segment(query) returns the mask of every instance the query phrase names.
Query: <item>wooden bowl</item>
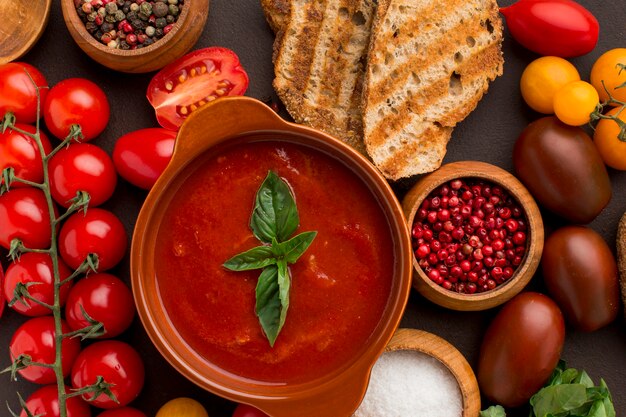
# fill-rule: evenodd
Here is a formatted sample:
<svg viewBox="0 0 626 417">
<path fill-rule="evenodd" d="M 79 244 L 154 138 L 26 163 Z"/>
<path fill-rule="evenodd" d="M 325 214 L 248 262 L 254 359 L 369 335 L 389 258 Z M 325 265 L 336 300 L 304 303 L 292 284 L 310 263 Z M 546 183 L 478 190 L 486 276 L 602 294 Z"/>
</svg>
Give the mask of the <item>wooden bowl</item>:
<svg viewBox="0 0 626 417">
<path fill-rule="evenodd" d="M 528 226 L 528 242 L 525 256 L 512 277 L 506 282 L 487 292 L 471 294 L 461 294 L 445 289 L 431 281 L 423 271 L 414 256 L 413 262 L 416 273 L 413 279 L 413 285 L 424 297 L 437 304 L 450 309 L 462 311 L 475 311 L 489 309 L 504 303 L 520 292 L 527 284 L 534 274 L 540 262 L 544 241 L 544 234 L 543 223 L 539 209 L 533 198 L 521 182 L 508 172 L 491 164 L 475 161 L 462 161 L 445 165 L 436 171 L 420 179 L 407 194 L 402 203 L 404 212 L 407 219 L 407 227 L 411 230 L 418 209 L 425 198 L 437 187 L 451 180 L 459 178 L 471 178 L 482 179 L 500 185 L 514 197 L 524 210 Z"/>
<path fill-rule="evenodd" d="M 78 16 L 74 4 L 74 0 L 61 0 L 62 9 L 65 22 L 71 35 L 80 48 L 93 59 L 103 65 L 114 70 L 130 73 L 144 73 L 157 70 L 172 62 L 186 53 L 195 45 L 203 30 L 208 15 L 209 5 L 209 0 L 188 0 L 182 8 L 178 20 L 168 34 L 150 46 L 134 50 L 126 50 L 110 48 L 98 41 L 86 30 L 85 25 Z"/>
<path fill-rule="evenodd" d="M 24 0 L 4 0 L 0 2 L 0 15 L 3 19 L 2 26 L 0 30 L 0 65 L 16 60 L 26 54 L 39 39 L 43 33 L 48 22 L 52 0 L 40 0 L 36 1 Z"/>
<path fill-rule="evenodd" d="M 131 254 L 131 279 L 138 313 L 148 334 L 159 351 L 179 372 L 204 389 L 237 402 L 250 404 L 273 417 L 293 417 L 295 409 L 298 417 L 317 417 L 321 416 L 348 417 L 354 412 L 364 395 L 372 366 L 383 351 L 399 325 L 411 289 L 412 259 L 409 235 L 401 206 L 384 177 L 359 153 L 339 140 L 311 128 L 287 122 L 260 101 L 245 97 L 225 97 L 203 107 L 189 116 L 179 132 L 171 162 L 150 192 L 139 215 L 134 233 Z M 156 240 L 169 203 L 181 185 L 207 157 L 213 155 L 213 149 L 222 149 L 226 142 L 239 143 L 242 139 L 244 143 L 267 140 L 288 141 L 314 148 L 341 162 L 360 177 L 378 201 L 387 220 L 394 247 L 395 259 L 393 270 L 387 271 L 392 282 L 386 305 L 376 327 L 368 340 L 349 361 L 315 379 L 281 384 L 257 381 L 230 373 L 213 364 L 192 349 L 180 336 L 169 317 L 161 299 L 155 268 Z"/>
<path fill-rule="evenodd" d="M 431 356 L 439 361 L 451 372 L 458 382 L 462 397 L 463 411 L 462 417 L 477 417 L 481 408 L 481 401 L 478 383 L 474 373 L 471 367 L 463 355 L 451 344 L 438 336 L 424 331 L 413 329 L 398 329 L 387 347 L 386 351 L 410 350 L 419 352 Z"/>
</svg>

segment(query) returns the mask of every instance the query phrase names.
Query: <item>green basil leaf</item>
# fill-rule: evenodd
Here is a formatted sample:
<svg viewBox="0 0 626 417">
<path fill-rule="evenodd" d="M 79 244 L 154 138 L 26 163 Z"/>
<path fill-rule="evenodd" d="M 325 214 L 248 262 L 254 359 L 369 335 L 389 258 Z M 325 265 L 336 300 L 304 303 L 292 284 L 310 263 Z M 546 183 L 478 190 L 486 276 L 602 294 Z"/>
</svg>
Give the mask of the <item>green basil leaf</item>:
<svg viewBox="0 0 626 417">
<path fill-rule="evenodd" d="M 579 383 L 584 385 L 588 388 L 592 388 L 595 385 L 587 373 L 583 370 L 582 370 L 573 382 L 574 383 Z"/>
<path fill-rule="evenodd" d="M 265 267 L 277 263 L 271 248 L 266 246 L 259 246 L 234 256 L 223 264 L 224 267 L 232 271 L 241 271 L 257 269 L 261 269 Z"/>
<path fill-rule="evenodd" d="M 569 368 L 562 373 L 561 378 L 561 384 L 565 384 L 578 383 L 577 381 L 580 377 L 580 374 L 577 369 Z"/>
<path fill-rule="evenodd" d="M 562 375 L 563 373 L 566 369 L 566 364 L 563 360 L 559 360 L 559 361 L 550 378 L 549 381 L 545 386 L 558 385 L 562 383 Z"/>
<path fill-rule="evenodd" d="M 585 386 L 581 384 L 567 384 L 563 385 L 554 385 L 543 388 L 530 399 L 530 403 L 533 408 L 534 412 L 537 417 L 545 417 L 551 414 L 557 415 L 557 414 L 576 409 L 584 405 L 587 401 L 587 391 Z"/>
<path fill-rule="evenodd" d="M 273 171 L 269 171 L 268 175 L 257 192 L 255 205 L 250 222 L 250 226 L 256 238 L 265 243 L 271 243 L 274 238 L 281 242 L 287 240 L 296 230 L 299 224 L 299 217 L 294 198 L 287 184 Z"/>
<path fill-rule="evenodd" d="M 289 297 L 290 293 L 290 286 L 291 282 L 290 275 L 287 264 L 284 260 L 277 260 L 278 272 L 278 277 L 279 295 L 281 303 L 281 310 L 279 326 L 278 333 L 281 330 L 285 322 L 287 313 L 289 307 L 290 301 Z M 271 341 L 271 345 L 273 346 L 273 341 Z"/>
<path fill-rule="evenodd" d="M 287 263 L 291 264 L 295 263 L 308 248 L 313 241 L 317 234 L 314 230 L 313 232 L 305 232 L 298 235 L 285 242 L 273 244 L 272 248 L 275 255 L 284 258 Z"/>
<path fill-rule="evenodd" d="M 497 406 L 491 406 L 487 409 L 480 412 L 479 417 L 506 417 L 505 409 L 501 406 L 499 405 L 495 405 Z"/>
<path fill-rule="evenodd" d="M 612 400 L 612 396 L 604 380 L 601 377 L 600 382 L 600 386 L 601 388 L 605 388 L 607 392 L 607 396 L 603 401 L 604 405 L 607 415 L 607 417 L 616 417 L 616 414 Z"/>
<path fill-rule="evenodd" d="M 272 346 L 280 330 L 281 303 L 279 295 L 278 276 L 278 268 L 274 264 L 265 268 L 260 275 L 256 287 L 256 312 L 263 330 L 270 343 Z"/>
</svg>

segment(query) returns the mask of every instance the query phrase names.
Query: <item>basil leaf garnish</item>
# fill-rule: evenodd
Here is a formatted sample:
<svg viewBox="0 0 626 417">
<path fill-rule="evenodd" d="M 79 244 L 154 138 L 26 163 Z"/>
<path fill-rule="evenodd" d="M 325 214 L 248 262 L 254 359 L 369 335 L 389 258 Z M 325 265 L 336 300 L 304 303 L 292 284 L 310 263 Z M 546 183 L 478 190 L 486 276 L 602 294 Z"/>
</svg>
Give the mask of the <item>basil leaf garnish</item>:
<svg viewBox="0 0 626 417">
<path fill-rule="evenodd" d="M 270 244 L 256 247 L 233 257 L 224 263 L 224 267 L 233 271 L 242 271 L 256 269 L 263 269 L 258 279 L 256 290 L 256 312 L 263 330 L 272 348 L 285 322 L 288 309 L 291 284 L 291 277 L 288 265 L 296 262 L 308 248 L 316 236 L 317 232 L 304 232 L 290 239 L 288 238 L 298 229 L 299 217 L 294 198 L 288 185 L 274 172 L 270 171 L 256 194 L 255 205 L 250 222 L 250 227 L 255 237 L 263 243 Z"/>
<path fill-rule="evenodd" d="M 479 417 L 506 417 L 506 415 L 505 411 L 503 407 L 499 405 L 495 405 L 497 406 L 491 406 L 487 409 L 480 412 Z"/>
<path fill-rule="evenodd" d="M 284 241 L 295 232 L 299 224 L 299 218 L 295 202 L 288 185 L 273 171 L 270 171 L 256 194 L 256 202 L 250 222 L 250 226 L 256 238 L 265 243 L 271 243 L 274 238 L 280 241 Z"/>
<path fill-rule="evenodd" d="M 277 256 L 281 256 L 290 264 L 295 263 L 308 248 L 316 236 L 318 232 L 304 232 L 283 243 L 279 243 L 277 246 L 272 248 L 275 252 Z"/>
<path fill-rule="evenodd" d="M 264 267 L 277 263 L 271 248 L 267 246 L 259 246 L 237 255 L 225 262 L 223 266 L 232 271 L 241 271 L 259 269 L 266 268 Z"/>
</svg>

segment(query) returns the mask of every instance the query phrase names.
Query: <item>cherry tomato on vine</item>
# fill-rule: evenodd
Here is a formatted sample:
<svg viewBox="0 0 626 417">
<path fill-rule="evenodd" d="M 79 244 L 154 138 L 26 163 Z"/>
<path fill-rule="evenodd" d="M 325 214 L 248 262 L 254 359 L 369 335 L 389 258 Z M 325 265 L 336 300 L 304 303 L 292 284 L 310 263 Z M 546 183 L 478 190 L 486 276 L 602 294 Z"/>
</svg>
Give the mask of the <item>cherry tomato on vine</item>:
<svg viewBox="0 0 626 417">
<path fill-rule="evenodd" d="M 143 387 L 145 374 L 143 362 L 136 350 L 126 343 L 114 340 L 97 342 L 84 349 L 77 357 L 71 372 L 71 380 L 74 387 L 79 389 L 95 383 L 98 376 L 103 377 L 106 382 L 113 385 L 110 389 L 117 399 L 117 403 L 103 393 L 91 401 L 93 394 L 84 394 L 83 398 L 91 400 L 90 404 L 96 407 L 107 409 L 119 408 L 125 406 L 136 398 Z"/>
<path fill-rule="evenodd" d="M 190 398 L 182 397 L 171 400 L 162 406 L 157 412 L 156 417 L 208 417 L 208 414 L 205 408 L 197 401 Z"/>
<path fill-rule="evenodd" d="M 146 414 L 136 409 L 129 407 L 125 407 L 117 409 L 108 410 L 98 415 L 98 417 L 146 417 Z"/>
<path fill-rule="evenodd" d="M 40 151 L 35 141 L 30 137 L 11 129 L 7 129 L 4 133 L 0 133 L 0 172 L 6 168 L 10 167 L 14 168 L 16 177 L 33 182 L 39 183 L 43 183 L 43 166 Z M 43 148 L 46 154 L 50 153 L 52 149 L 49 141 L 46 135 L 42 132 L 39 133 Z M 16 124 L 16 127 L 30 133 L 36 133 L 36 128 L 30 125 Z M 11 188 L 26 187 L 25 184 L 16 181 L 11 184 Z M 0 184 L 4 180 L 0 179 Z"/>
<path fill-rule="evenodd" d="M 59 236 L 59 249 L 62 259 L 72 268 L 77 269 L 90 253 L 98 254 L 99 262 L 98 271 L 105 271 L 112 268 L 119 263 L 125 254 L 127 245 L 127 236 L 123 224 L 113 213 L 102 209 L 92 208 L 85 214 L 81 211 L 70 216 L 61 229 Z"/>
<path fill-rule="evenodd" d="M 12 239 L 19 238 L 27 248 L 36 249 L 43 249 L 50 246 L 51 233 L 50 218 L 47 202 L 44 193 L 37 188 L 15 188 L 0 197 L 0 246 L 9 249 Z"/>
<path fill-rule="evenodd" d="M 511 6 L 500 9 L 501 13 L 505 16 L 508 28 L 511 34 L 521 45 L 530 50 L 544 56 L 574 57 L 586 54 L 595 48 L 599 34 L 599 23 L 592 13 L 576 2 L 571 0 L 519 0 Z"/>
<path fill-rule="evenodd" d="M 51 186 L 51 193 L 56 202 L 67 209 L 71 204 L 70 200 L 74 198 L 78 191 L 84 191 L 89 193 L 90 197 L 89 207 L 94 207 L 102 204 L 112 196 L 117 183 L 117 176 L 112 160 L 106 152 L 96 145 L 79 143 L 71 145 L 55 154 L 49 161 L 49 171 Z"/>
<path fill-rule="evenodd" d="M 533 61 L 527 66 L 522 75 L 520 82 L 520 87 L 522 95 L 526 103 L 534 110 L 541 113 L 548 114 L 554 113 L 554 109 L 553 102 L 555 93 L 562 87 L 571 82 L 580 80 L 580 76 L 576 68 L 568 61 L 558 57 L 549 56 L 539 58 Z"/>
<path fill-rule="evenodd" d="M 116 143 L 113 153 L 113 161 L 119 174 L 130 183 L 141 188 L 149 190 L 167 166 L 172 156 L 177 132 L 160 128 L 149 128 L 135 131 L 120 137 Z"/>
<path fill-rule="evenodd" d="M 58 398 L 58 389 L 57 385 L 49 385 L 41 388 L 34 392 L 26 401 L 26 407 L 33 416 L 60 417 Z M 67 413 L 67 417 L 91 417 L 91 411 L 89 405 L 84 401 L 78 397 L 71 397 L 66 401 Z M 27 412 L 23 409 L 19 417 L 27 417 Z M 66 386 L 66 393 L 70 393 L 70 389 Z"/>
<path fill-rule="evenodd" d="M 172 130 L 178 130 L 186 117 L 198 108 L 220 97 L 227 96 L 243 95 L 248 87 L 249 81 L 247 74 L 241 65 L 238 56 L 232 51 L 226 48 L 218 47 L 212 47 L 193 51 L 165 67 L 154 76 L 147 90 L 147 98 L 155 110 L 158 122 L 162 127 Z"/>
<path fill-rule="evenodd" d="M 20 354 L 28 354 L 33 362 L 53 364 L 56 356 L 55 329 L 54 318 L 50 316 L 31 318 L 19 327 L 14 334 L 9 346 L 11 360 L 17 359 Z M 20 375 L 27 380 L 39 384 L 50 384 L 56 381 L 54 369 L 32 365 L 19 371 Z M 69 375 L 72 366 L 80 351 L 80 343 L 78 338 L 65 338 L 62 343 L 62 367 L 64 376 Z M 62 321 L 62 333 L 67 333 L 71 331 L 67 323 Z"/>
<path fill-rule="evenodd" d="M 133 297 L 129 288 L 118 278 L 109 274 L 94 274 L 80 280 L 70 291 L 65 311 L 67 323 L 75 331 L 90 325 L 80 307 L 93 319 L 103 323 L 106 333 L 102 338 L 116 337 L 127 329 L 133 321 L 135 311 Z"/>
<path fill-rule="evenodd" d="M 592 68 L 590 77 L 591 83 L 597 90 L 602 101 L 608 100 L 610 93 L 613 98 L 619 101 L 626 101 L 626 69 L 621 66 L 626 66 L 626 48 L 616 48 L 606 52 L 597 59 Z"/>
<path fill-rule="evenodd" d="M 599 101 L 598 93 L 592 85 L 584 81 L 575 81 L 567 84 L 556 92 L 554 96 L 554 108 L 555 114 L 559 120 L 568 125 L 573 126 L 580 126 L 589 123 L 591 113 L 595 111 Z"/>
<path fill-rule="evenodd" d="M 620 127 L 615 120 L 605 119 L 601 119 L 596 126 L 594 134 L 594 142 L 605 164 L 615 169 L 622 170 L 626 170 L 626 142 L 619 139 Z M 623 122 L 626 122 L 626 110 L 620 113 L 620 109 L 616 108 L 607 113 L 607 115 L 616 117 Z"/>
<path fill-rule="evenodd" d="M 14 290 L 19 282 L 28 286 L 28 293 L 36 299 L 50 305 L 54 305 L 54 281 L 52 261 L 49 255 L 45 254 L 31 253 L 24 254 L 7 268 L 5 280 L 3 287 L 4 296 L 9 303 L 14 297 Z M 11 308 L 21 314 L 32 317 L 52 314 L 51 310 L 30 300 L 20 300 L 13 304 Z M 72 283 L 68 282 L 60 288 L 60 305 L 64 305 L 68 296 Z M 63 262 L 59 260 L 59 272 L 61 280 L 67 278 L 72 273 L 69 269 Z"/>
<path fill-rule="evenodd" d="M 249 405 L 245 404 L 239 404 L 235 410 L 232 417 L 269 417 L 268 415 L 261 411 Z"/>
<path fill-rule="evenodd" d="M 71 126 L 75 124 L 80 125 L 84 138 L 82 141 L 88 141 L 98 136 L 105 128 L 109 120 L 110 108 L 106 95 L 96 84 L 88 80 L 79 78 L 71 78 L 60 82 L 50 90 L 43 107 L 43 112 L 46 125 L 51 133 L 59 139 L 65 139 L 70 132 Z"/>
<path fill-rule="evenodd" d="M 20 62 L 17 62 L 0 65 L 0 120 L 6 112 L 13 112 L 18 123 L 34 123 L 37 118 L 37 89 L 35 85 L 39 87 L 44 87 L 39 89 L 41 104 L 45 101 L 46 96 L 48 92 L 47 82 L 43 74 L 34 67 L 28 64 Z"/>
</svg>

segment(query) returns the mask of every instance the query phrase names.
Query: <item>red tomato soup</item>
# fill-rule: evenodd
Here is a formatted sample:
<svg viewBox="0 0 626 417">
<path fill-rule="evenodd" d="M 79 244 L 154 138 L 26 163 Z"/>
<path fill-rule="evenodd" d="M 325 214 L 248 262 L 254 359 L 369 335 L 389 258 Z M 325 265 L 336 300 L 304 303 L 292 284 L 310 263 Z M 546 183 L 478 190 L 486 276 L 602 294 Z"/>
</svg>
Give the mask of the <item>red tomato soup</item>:
<svg viewBox="0 0 626 417">
<path fill-rule="evenodd" d="M 348 361 L 367 344 L 384 311 L 389 298 L 394 265 L 394 247 L 387 218 L 369 188 L 344 164 L 321 152 L 305 146 L 281 141 L 266 141 L 237 144 L 208 159 L 183 183 L 167 209 L 164 222 L 159 231 L 155 263 L 160 295 L 173 325 L 190 347 L 221 369 L 242 377 L 270 383 L 300 382 L 323 376 Z M 292 189 L 300 216 L 300 226 L 296 232 L 317 231 L 317 237 L 298 262 L 290 266 L 292 281 L 290 305 L 284 326 L 272 349 L 255 314 L 255 288 L 260 271 L 230 272 L 221 265 L 232 256 L 259 245 L 249 226 L 256 193 L 270 169 L 275 171 Z"/>
</svg>

